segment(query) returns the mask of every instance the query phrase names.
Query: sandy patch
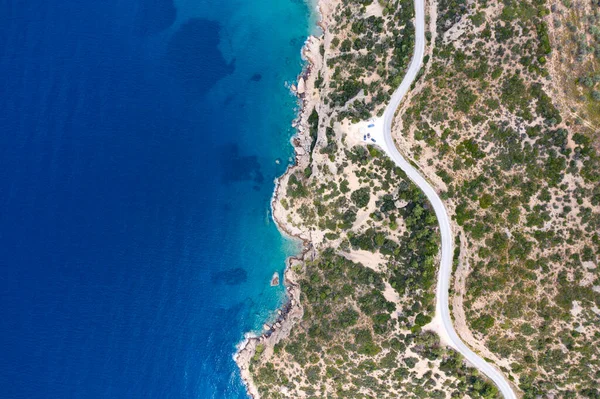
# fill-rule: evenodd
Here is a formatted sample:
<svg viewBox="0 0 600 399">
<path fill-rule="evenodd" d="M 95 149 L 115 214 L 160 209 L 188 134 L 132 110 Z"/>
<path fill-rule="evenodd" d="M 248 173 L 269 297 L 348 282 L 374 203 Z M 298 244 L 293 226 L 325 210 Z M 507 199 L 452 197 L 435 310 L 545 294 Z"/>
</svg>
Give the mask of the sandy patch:
<svg viewBox="0 0 600 399">
<path fill-rule="evenodd" d="M 385 266 L 387 261 L 382 254 L 378 253 L 373 253 L 368 251 L 362 250 L 353 250 L 349 252 L 340 252 L 339 254 L 343 256 L 347 259 L 356 262 L 360 263 L 365 266 L 379 273 L 385 270 Z"/>
</svg>

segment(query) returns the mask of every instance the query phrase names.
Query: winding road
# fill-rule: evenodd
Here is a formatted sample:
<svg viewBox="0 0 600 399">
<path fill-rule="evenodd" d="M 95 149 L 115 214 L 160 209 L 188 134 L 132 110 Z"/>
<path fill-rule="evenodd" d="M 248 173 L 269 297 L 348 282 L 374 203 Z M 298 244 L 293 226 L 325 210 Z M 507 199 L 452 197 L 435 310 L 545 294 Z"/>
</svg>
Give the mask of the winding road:
<svg viewBox="0 0 600 399">
<path fill-rule="evenodd" d="M 453 238 L 449 216 L 442 201 L 434 189 L 424 177 L 401 155 L 394 143 L 391 133 L 391 128 L 395 112 L 415 79 L 422 65 L 425 48 L 425 19 L 424 0 L 415 0 L 415 44 L 413 56 L 403 81 L 393 94 L 383 116 L 374 121 L 373 136 L 381 147 L 392 159 L 424 193 L 433 207 L 439 223 L 441 236 L 441 261 L 436 290 L 436 314 L 434 320 L 443 330 L 449 345 L 462 354 L 467 361 L 493 381 L 506 399 L 516 399 L 517 397 L 511 386 L 501 372 L 493 367 L 464 344 L 457 334 L 453 326 L 449 310 L 449 286 L 452 269 L 453 257 Z"/>
</svg>

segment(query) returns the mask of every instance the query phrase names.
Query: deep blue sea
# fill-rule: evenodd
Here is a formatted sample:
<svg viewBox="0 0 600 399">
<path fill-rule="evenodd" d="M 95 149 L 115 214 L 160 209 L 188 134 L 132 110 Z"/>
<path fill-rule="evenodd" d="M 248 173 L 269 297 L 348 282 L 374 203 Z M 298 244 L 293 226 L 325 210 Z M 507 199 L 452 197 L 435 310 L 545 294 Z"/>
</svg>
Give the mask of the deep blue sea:
<svg viewBox="0 0 600 399">
<path fill-rule="evenodd" d="M 258 328 L 284 298 L 283 288 L 268 286 L 273 272 L 283 270 L 285 257 L 297 251 L 296 244 L 281 237 L 268 212 L 275 177 L 283 173 L 293 152 L 289 142 L 297 102 L 286 87 L 302 69 L 300 50 L 314 23 L 305 0 L 11 0 L 0 0 L 0 398 L 245 398 L 245 393 L 232 356 L 245 331 Z"/>
</svg>

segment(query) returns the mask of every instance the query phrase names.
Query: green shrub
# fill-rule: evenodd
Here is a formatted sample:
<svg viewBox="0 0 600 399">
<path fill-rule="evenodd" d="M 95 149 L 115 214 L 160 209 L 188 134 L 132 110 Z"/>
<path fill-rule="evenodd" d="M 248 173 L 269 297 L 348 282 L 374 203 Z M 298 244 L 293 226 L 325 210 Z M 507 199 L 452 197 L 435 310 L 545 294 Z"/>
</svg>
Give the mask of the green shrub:
<svg viewBox="0 0 600 399">
<path fill-rule="evenodd" d="M 355 190 L 351 195 L 351 199 L 355 204 L 357 207 L 362 208 L 366 207 L 368 205 L 370 198 L 370 188 L 368 187 L 362 187 L 362 188 Z"/>
</svg>

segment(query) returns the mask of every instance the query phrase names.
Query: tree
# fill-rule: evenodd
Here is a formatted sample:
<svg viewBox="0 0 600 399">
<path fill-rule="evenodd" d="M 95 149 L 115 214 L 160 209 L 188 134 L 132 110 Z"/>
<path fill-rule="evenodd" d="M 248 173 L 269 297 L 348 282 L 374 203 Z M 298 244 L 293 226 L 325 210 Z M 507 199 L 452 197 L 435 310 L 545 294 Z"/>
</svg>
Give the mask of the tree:
<svg viewBox="0 0 600 399">
<path fill-rule="evenodd" d="M 357 207 L 362 208 L 366 207 L 368 205 L 370 198 L 370 188 L 368 187 L 363 187 L 351 193 L 351 200 L 355 203 Z"/>
</svg>

